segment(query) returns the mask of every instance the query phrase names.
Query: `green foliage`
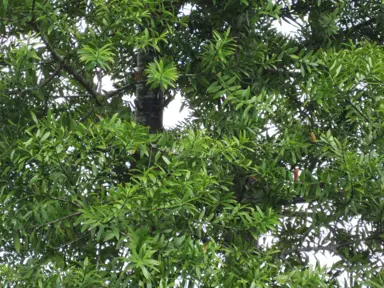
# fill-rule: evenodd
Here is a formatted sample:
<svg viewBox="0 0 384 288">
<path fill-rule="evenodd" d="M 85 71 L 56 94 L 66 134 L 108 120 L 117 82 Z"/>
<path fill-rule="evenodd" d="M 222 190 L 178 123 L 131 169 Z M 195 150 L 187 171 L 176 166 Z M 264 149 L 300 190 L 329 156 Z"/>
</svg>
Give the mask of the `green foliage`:
<svg viewBox="0 0 384 288">
<path fill-rule="evenodd" d="M 370 285 L 370 287 L 377 288 L 382 287 L 384 284 L 384 282 L 383 271 L 380 271 L 380 272 L 376 274 L 373 278 L 374 279 L 369 280 L 367 284 L 366 282 L 366 285 Z"/>
<path fill-rule="evenodd" d="M 324 269 L 317 268 L 315 269 L 309 268 L 303 271 L 299 271 L 295 270 L 290 273 L 285 275 L 281 275 L 278 279 L 278 283 L 283 284 L 282 288 L 283 287 L 293 287 L 297 288 L 312 287 L 330 287 L 324 283 L 326 283 L 325 279 L 320 274 L 324 273 Z"/>
<path fill-rule="evenodd" d="M 78 53 L 80 57 L 80 61 L 84 62 L 86 65 L 85 67 L 89 70 L 91 70 L 95 68 L 95 67 L 99 67 L 106 70 L 110 70 L 111 69 L 108 63 L 109 61 L 112 65 L 114 61 L 113 58 L 113 54 L 109 47 L 112 45 L 110 43 L 103 46 L 99 49 L 95 48 L 93 48 L 87 45 L 83 48 L 79 49 Z"/>
<path fill-rule="evenodd" d="M 251 231 L 255 240 L 265 232 L 276 229 L 278 222 L 277 216 L 270 209 L 264 212 L 258 208 L 237 204 L 231 196 L 231 176 L 222 174 L 226 168 L 218 164 L 223 156 L 240 166 L 248 167 L 249 163 L 242 155 L 243 143 L 237 139 L 215 140 L 201 133 L 190 133 L 176 140 L 170 135 L 150 137 L 146 130 L 132 123 L 122 122 L 116 118 L 101 120 L 96 124 L 83 125 L 71 119 L 71 128 L 62 127 L 63 116 L 58 121 L 51 115 L 43 121 L 39 121 L 31 114 L 36 124 L 27 129 L 28 141 L 19 141 L 7 160 L 9 166 L 4 168 L 12 184 L 2 186 L 2 201 L 15 206 L 12 214 L 2 216 L 3 227 L 9 227 L 14 245 L 12 250 L 16 253 L 12 258 L 15 263 L 32 249 L 45 258 L 40 264 L 33 264 L 35 271 L 33 275 L 19 275 L 22 281 L 48 281 L 42 272 L 48 265 L 56 268 L 58 273 L 72 269 L 73 256 L 84 260 L 83 270 L 75 271 L 66 278 L 70 282 L 85 277 L 81 285 L 85 287 L 92 281 L 98 283 L 117 276 L 116 282 L 170 283 L 199 262 L 201 271 L 218 269 L 214 278 L 209 281 L 220 284 L 225 270 L 231 271 L 236 268 L 233 263 L 225 268 L 220 268 L 222 261 L 218 255 L 233 253 L 220 236 L 233 237 L 243 231 Z M 124 151 L 127 160 L 138 150 L 143 158 L 150 153 L 148 148 L 155 145 L 158 151 L 150 167 L 139 161 L 131 182 L 123 185 L 115 183 L 113 167 L 118 157 L 116 150 Z M 211 275 L 205 275 L 197 270 L 188 276 L 200 281 L 207 281 Z M 90 262 L 102 269 L 97 278 L 93 277 L 95 270 L 84 269 Z M 247 241 L 237 238 L 237 249 L 248 246 Z M 92 248 L 93 238 L 98 244 Z M 112 271 L 121 271 L 119 277 Z M 171 142 L 174 149 L 167 148 Z M 24 269 L 22 265 L 15 269 Z M 170 267 L 180 267 L 174 270 Z"/>
<path fill-rule="evenodd" d="M 206 46 L 203 55 L 203 62 L 204 70 L 215 73 L 221 69 L 225 68 L 229 58 L 234 55 L 236 47 L 232 39 L 229 38 L 230 32 L 229 28 L 225 31 L 224 35 L 220 35 L 219 31 L 213 31 L 213 41 L 210 41 L 209 45 Z"/>
<path fill-rule="evenodd" d="M 148 81 L 147 79 L 148 84 L 151 84 L 151 88 L 160 88 L 164 92 L 169 86 L 175 88 L 174 82 L 177 80 L 178 76 L 176 68 L 171 61 L 170 63 L 164 62 L 161 58 L 160 62 L 156 60 L 148 65 L 146 71 L 148 75 Z"/>
<path fill-rule="evenodd" d="M 355 1 L 257 1 L 235 0 L 149 1 L 0 0 L 0 9 L 0 287 L 342 287 L 383 287 L 384 183 L 384 8 L 381 0 Z M 162 110 L 178 92 L 193 116 L 174 129 L 162 130 Z M 288 36 L 275 28 L 278 23 L 295 25 L 296 32 Z M 330 262 L 320 261 L 314 268 L 310 265 L 323 252 Z M 135 106 L 129 97 L 136 93 Z M 105 87 L 106 82 L 111 82 L 113 90 Z"/>
</svg>

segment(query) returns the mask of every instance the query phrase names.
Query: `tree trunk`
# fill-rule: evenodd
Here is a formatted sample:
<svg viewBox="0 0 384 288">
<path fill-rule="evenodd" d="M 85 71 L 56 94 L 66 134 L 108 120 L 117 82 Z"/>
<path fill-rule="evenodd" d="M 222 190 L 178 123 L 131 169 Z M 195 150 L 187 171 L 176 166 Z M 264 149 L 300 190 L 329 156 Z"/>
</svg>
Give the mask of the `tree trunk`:
<svg viewBox="0 0 384 288">
<path fill-rule="evenodd" d="M 136 87 L 136 95 L 135 104 L 136 108 L 135 113 L 135 121 L 139 124 L 149 127 L 151 133 L 155 133 L 163 130 L 163 115 L 164 103 L 163 94 L 160 90 L 156 89 L 149 89 L 149 88 L 146 82 L 146 78 L 143 72 L 148 63 L 154 60 L 154 53 L 150 51 L 146 53 L 142 51 L 139 51 L 137 57 L 137 72 L 138 77 Z"/>
</svg>

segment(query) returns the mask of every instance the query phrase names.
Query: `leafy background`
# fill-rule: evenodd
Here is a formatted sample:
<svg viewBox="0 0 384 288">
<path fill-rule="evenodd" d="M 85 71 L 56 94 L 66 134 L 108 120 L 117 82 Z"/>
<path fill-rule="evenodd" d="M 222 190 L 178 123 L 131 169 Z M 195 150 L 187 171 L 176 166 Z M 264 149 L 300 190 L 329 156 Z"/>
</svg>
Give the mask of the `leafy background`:
<svg viewBox="0 0 384 288">
<path fill-rule="evenodd" d="M 177 286 L 224 287 L 382 287 L 383 215 L 383 122 L 383 6 L 381 1 L 183 1 L 78 1 L 2 0 L 0 8 L 0 78 L 1 128 L 0 181 L 1 237 L 0 282 L 5 287 L 171 287 Z M 140 109 L 148 115 L 161 108 L 125 99 L 135 94 L 142 83 L 166 107 L 179 92 L 191 112 L 191 119 L 172 129 L 155 131 L 134 121 Z M 329 267 L 310 267 L 308 253 L 325 252 L 341 259 Z M 299 27 L 295 36 L 284 35 L 276 30 L 275 22 L 281 20 Z M 111 79 L 113 90 L 104 91 L 102 83 L 105 78 Z M 193 7 L 189 14 L 180 13 L 185 5 Z M 262 241 L 265 235 L 274 240 L 267 245 Z M 341 272 L 348 277 L 340 283 L 337 279 Z"/>
</svg>

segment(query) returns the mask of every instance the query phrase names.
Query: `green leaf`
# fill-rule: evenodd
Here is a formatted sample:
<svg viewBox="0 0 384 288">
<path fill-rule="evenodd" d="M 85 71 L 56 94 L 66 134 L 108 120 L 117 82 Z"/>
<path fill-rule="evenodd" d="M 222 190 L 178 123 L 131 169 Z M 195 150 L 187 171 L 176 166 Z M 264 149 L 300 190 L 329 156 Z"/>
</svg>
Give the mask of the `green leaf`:
<svg viewBox="0 0 384 288">
<path fill-rule="evenodd" d="M 17 253 L 20 253 L 20 241 L 19 232 L 15 231 L 14 231 L 13 235 L 14 237 L 13 242 L 14 240 L 14 247 Z"/>
<path fill-rule="evenodd" d="M 33 111 L 30 111 L 30 113 L 34 122 L 37 124 L 38 124 L 38 121 L 36 116 Z"/>
<path fill-rule="evenodd" d="M 172 62 L 165 62 L 161 58 L 160 61 L 155 60 L 154 62 L 148 64 L 148 66 L 145 70 L 148 75 L 147 78 L 148 78 L 147 82 L 150 84 L 152 89 L 159 88 L 163 91 L 169 88 L 168 86 L 175 88 L 174 82 L 178 79 L 178 75 L 177 70 Z"/>
<path fill-rule="evenodd" d="M 169 164 L 171 163 L 167 157 L 163 155 L 162 158 L 167 165 L 171 165 Z"/>
</svg>

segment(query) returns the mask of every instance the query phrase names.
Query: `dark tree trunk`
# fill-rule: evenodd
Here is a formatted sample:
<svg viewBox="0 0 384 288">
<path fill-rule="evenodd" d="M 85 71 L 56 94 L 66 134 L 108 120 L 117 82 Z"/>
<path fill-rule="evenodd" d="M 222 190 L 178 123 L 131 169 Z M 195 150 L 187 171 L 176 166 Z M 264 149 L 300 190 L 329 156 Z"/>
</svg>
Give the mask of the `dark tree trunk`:
<svg viewBox="0 0 384 288">
<path fill-rule="evenodd" d="M 155 133 L 163 131 L 163 111 L 164 107 L 163 100 L 163 93 L 157 89 L 150 89 L 147 84 L 147 80 L 144 71 L 148 63 L 152 62 L 154 59 L 154 53 L 150 51 L 146 53 L 140 50 L 137 55 L 137 65 L 135 78 L 136 82 L 135 115 L 135 122 L 141 125 L 149 127 L 149 133 Z M 140 152 L 137 151 L 131 156 L 134 157 L 129 160 L 129 168 L 124 164 L 114 168 L 115 178 L 119 183 L 129 183 L 132 175 L 136 173 L 135 169 L 138 168 L 138 161 L 140 161 Z M 120 154 L 121 152 L 117 150 L 116 154 Z M 127 162 L 126 158 L 123 163 Z"/>
<path fill-rule="evenodd" d="M 146 53 L 142 51 L 137 54 L 137 77 L 135 106 L 136 106 L 135 115 L 135 121 L 140 124 L 149 127 L 151 133 L 155 133 L 163 130 L 163 115 L 164 103 L 163 94 L 160 90 L 156 89 L 150 89 L 146 82 L 146 78 L 144 73 L 143 73 L 148 63 L 154 60 L 154 52 L 148 52 Z"/>
</svg>

